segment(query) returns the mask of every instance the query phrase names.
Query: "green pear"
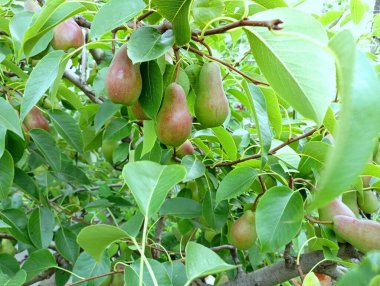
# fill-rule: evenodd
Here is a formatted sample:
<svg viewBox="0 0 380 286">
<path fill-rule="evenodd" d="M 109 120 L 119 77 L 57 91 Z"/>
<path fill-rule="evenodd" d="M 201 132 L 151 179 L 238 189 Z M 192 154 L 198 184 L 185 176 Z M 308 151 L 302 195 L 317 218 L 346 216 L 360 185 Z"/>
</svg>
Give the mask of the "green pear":
<svg viewBox="0 0 380 286">
<path fill-rule="evenodd" d="M 346 205 L 352 210 L 356 217 L 358 217 L 360 213 L 359 214 L 359 209 L 357 201 L 357 193 L 356 191 L 353 191 L 345 193 L 342 196 L 342 202 Z"/>
<path fill-rule="evenodd" d="M 74 19 L 69 18 L 56 26 L 53 30 L 54 34 L 53 38 L 51 42 L 52 47 L 57 50 L 68 50 L 72 48 L 76 49 L 84 45 L 84 37 L 80 26 L 76 23 Z"/>
<path fill-rule="evenodd" d="M 358 204 L 361 210 L 362 209 L 364 213 L 370 214 L 375 212 L 379 209 L 378 200 L 376 194 L 372 191 L 365 191 L 363 192 L 363 196 L 362 198 L 358 198 Z"/>
<path fill-rule="evenodd" d="M 112 282 L 111 286 L 123 286 L 124 284 L 124 274 L 122 273 L 118 273 L 113 275 Z"/>
<path fill-rule="evenodd" d="M 45 118 L 37 107 L 33 107 L 29 113 L 25 116 L 24 123 L 26 130 L 30 130 L 36 128 L 44 129 L 44 130 L 48 131 L 50 130 L 49 125 L 49 123 L 46 118 Z"/>
<path fill-rule="evenodd" d="M 229 111 L 229 104 L 224 92 L 219 65 L 215 62 L 210 62 L 203 65 L 199 74 L 199 80 L 198 93 L 195 100 L 194 109 L 197 120 L 205 127 L 213 127 L 220 126 L 227 118 Z"/>
<path fill-rule="evenodd" d="M 254 243 L 257 237 L 255 225 L 255 218 L 254 214 L 251 210 L 247 210 L 240 218 L 233 222 L 229 230 L 228 239 L 229 243 L 233 245 L 238 249 L 242 250 L 246 250 L 250 248 Z"/>
<path fill-rule="evenodd" d="M 1 242 L 0 249 L 0 253 L 4 253 L 8 254 L 12 256 L 15 255 L 15 248 L 11 240 L 7 239 L 2 239 Z"/>
<path fill-rule="evenodd" d="M 140 67 L 138 64 L 134 65 L 128 56 L 126 43 L 120 47 L 120 49 L 116 53 L 111 63 L 108 71 L 106 75 L 105 85 L 109 97 L 112 102 L 115 103 L 127 105 L 134 105 L 137 101 L 141 93 L 142 87 L 142 80 L 140 71 Z"/>
<path fill-rule="evenodd" d="M 374 221 L 366 220 L 358 220 L 358 219 L 342 215 L 336 215 L 333 220 L 333 226 L 335 233 L 341 237 L 346 241 L 359 250 L 363 252 L 367 252 L 373 250 L 380 250 L 380 223 Z"/>
<path fill-rule="evenodd" d="M 157 115 L 156 128 L 157 138 L 163 143 L 167 145 L 177 147 L 184 143 L 191 133 L 192 123 L 192 119 L 187 106 L 186 97 L 184 90 L 178 83 L 170 83 L 166 89 L 161 108 L 160 109 Z"/>
</svg>

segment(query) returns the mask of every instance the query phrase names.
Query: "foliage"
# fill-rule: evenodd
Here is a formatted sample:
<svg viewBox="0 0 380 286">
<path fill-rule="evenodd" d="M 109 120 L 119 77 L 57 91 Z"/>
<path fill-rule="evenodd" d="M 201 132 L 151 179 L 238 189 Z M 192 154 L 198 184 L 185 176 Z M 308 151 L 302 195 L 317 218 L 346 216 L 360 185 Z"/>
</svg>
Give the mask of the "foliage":
<svg viewBox="0 0 380 286">
<path fill-rule="evenodd" d="M 20 1 L 0 0 L 0 238 L 0 285 L 28 285 L 54 276 L 56 285 L 125 285 L 157 285 L 180 286 L 206 282 L 215 285 L 276 285 L 302 285 L 319 285 L 322 275 L 342 286 L 354 281 L 375 285 L 379 279 L 379 253 L 371 252 L 365 257 L 356 250 L 379 250 L 373 239 L 379 238 L 378 199 L 374 192 L 380 189 L 380 150 L 379 146 L 380 116 L 379 48 L 367 48 L 379 35 L 379 14 L 372 19 L 364 0 L 346 0 L 324 6 L 322 12 L 308 13 L 304 1 L 198 0 Z M 343 237 L 353 245 L 348 245 L 333 233 L 340 227 L 318 218 L 318 211 L 348 192 L 344 202 L 359 216 L 355 223 L 369 223 L 372 232 L 363 242 L 352 229 Z M 255 232 L 246 234 L 250 243 L 236 249 L 229 238 L 239 241 L 237 228 L 244 224 Z M 52 41 L 70 47 L 70 34 L 66 27 L 76 27 L 72 46 L 66 50 L 54 50 Z M 366 22 L 373 22 L 372 32 L 358 28 Z M 354 269 L 341 278 L 338 270 L 343 267 Z M 244 213 L 252 215 L 249 222 L 238 221 Z M 351 262 L 352 258 L 363 259 L 357 267 Z M 128 92 L 134 95 L 126 101 L 123 97 Z"/>
</svg>

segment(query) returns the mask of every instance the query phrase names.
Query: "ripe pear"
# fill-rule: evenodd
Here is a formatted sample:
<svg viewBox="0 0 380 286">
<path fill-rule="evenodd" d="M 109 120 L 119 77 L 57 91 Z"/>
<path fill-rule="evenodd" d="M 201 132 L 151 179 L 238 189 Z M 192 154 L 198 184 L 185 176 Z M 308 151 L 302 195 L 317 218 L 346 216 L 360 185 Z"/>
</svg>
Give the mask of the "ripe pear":
<svg viewBox="0 0 380 286">
<path fill-rule="evenodd" d="M 338 215 L 342 215 L 355 218 L 356 217 L 352 210 L 339 199 L 335 199 L 325 207 L 319 209 L 319 219 L 323 221 L 332 221 L 335 216 Z"/>
<path fill-rule="evenodd" d="M 114 140 L 104 140 L 102 143 L 102 150 L 104 157 L 108 162 L 112 164 L 113 162 L 113 154 L 115 150 L 118 146 L 118 142 Z"/>
<path fill-rule="evenodd" d="M 127 105 L 134 105 L 137 101 L 141 93 L 142 87 L 142 81 L 139 64 L 134 65 L 128 56 L 127 51 L 127 47 L 124 43 L 116 53 L 111 63 L 108 71 L 106 75 L 106 88 L 108 95 L 112 102 Z"/>
<path fill-rule="evenodd" d="M 251 210 L 247 210 L 240 218 L 233 222 L 230 229 L 229 228 L 228 239 L 229 243 L 233 245 L 237 248 L 241 250 L 246 250 L 250 248 L 254 243 L 257 237 L 255 225 L 255 218 L 254 214 Z"/>
<path fill-rule="evenodd" d="M 45 118 L 37 107 L 33 107 L 30 112 L 26 115 L 24 121 L 24 125 L 26 128 L 26 130 L 30 130 L 35 128 L 39 128 L 49 131 L 49 123 L 46 118 Z"/>
<path fill-rule="evenodd" d="M 144 111 L 142 106 L 140 102 L 138 101 L 137 100 L 136 104 L 131 107 L 131 111 L 136 120 L 149 120 L 150 118 Z"/>
<path fill-rule="evenodd" d="M 375 212 L 379 209 L 378 200 L 376 194 L 372 191 L 364 191 L 363 193 L 363 197 L 362 199 L 358 199 L 358 204 L 361 210 L 362 209 L 364 213 L 370 214 Z"/>
<path fill-rule="evenodd" d="M 163 143 L 167 145 L 177 147 L 184 143 L 191 133 L 192 123 L 192 119 L 188 109 L 185 92 L 179 84 L 175 83 L 170 83 L 166 89 L 161 108 L 160 109 L 157 115 L 156 128 L 157 138 Z"/>
<path fill-rule="evenodd" d="M 219 65 L 215 62 L 211 62 L 203 65 L 199 74 L 198 93 L 195 100 L 194 108 L 195 114 L 199 122 L 205 127 L 213 127 L 220 126 L 227 118 L 229 111 L 229 104 L 224 92 Z"/>
<path fill-rule="evenodd" d="M 51 42 L 53 48 L 57 50 L 68 50 L 71 48 L 78 48 L 84 45 L 84 37 L 80 26 L 76 23 L 74 19 L 70 18 L 57 25 L 53 30 L 54 34 L 53 38 Z"/>
<path fill-rule="evenodd" d="M 352 191 L 350 192 L 344 193 L 342 196 L 342 202 L 346 205 L 352 210 L 356 217 L 360 216 L 359 215 L 359 209 L 357 201 L 357 193 L 356 191 Z"/>
<path fill-rule="evenodd" d="M 333 220 L 334 224 L 333 225 L 335 233 L 341 237 L 353 246 L 362 252 L 366 252 L 372 250 L 380 250 L 380 223 L 374 221 L 366 220 L 358 220 L 358 219 L 342 215 L 336 215 Z"/>
<path fill-rule="evenodd" d="M 176 152 L 177 156 L 181 158 L 187 155 L 193 155 L 195 150 L 192 144 L 189 140 L 186 140 L 185 142 L 176 149 Z"/>
</svg>

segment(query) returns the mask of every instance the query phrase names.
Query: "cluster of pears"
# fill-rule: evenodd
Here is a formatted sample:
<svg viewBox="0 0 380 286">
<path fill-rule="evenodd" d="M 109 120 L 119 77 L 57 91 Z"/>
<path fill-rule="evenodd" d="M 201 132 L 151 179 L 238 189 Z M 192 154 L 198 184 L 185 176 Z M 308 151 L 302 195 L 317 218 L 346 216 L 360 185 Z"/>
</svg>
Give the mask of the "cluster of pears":
<svg viewBox="0 0 380 286">
<path fill-rule="evenodd" d="M 332 225 L 330 226 L 334 231 L 339 242 L 347 242 L 362 252 L 366 252 L 372 250 L 380 250 L 380 240 L 378 239 L 380 236 L 380 223 L 369 220 L 362 220 L 358 219 L 353 211 L 338 198 L 333 201 L 324 208 L 319 209 L 319 216 L 321 220 L 328 221 L 332 221 Z"/>
<path fill-rule="evenodd" d="M 156 118 L 156 131 L 158 139 L 164 144 L 175 147 L 179 147 L 180 151 L 179 154 L 192 154 L 194 150 L 190 142 L 187 141 L 191 134 L 192 128 L 192 117 L 189 111 L 186 99 L 186 93 L 180 84 L 173 82 L 166 87 L 161 105 Z M 139 64 L 133 64 L 131 60 L 128 56 L 127 46 L 125 43 L 116 53 L 111 63 L 108 71 L 106 75 L 105 85 L 110 100 L 114 103 L 131 106 L 131 111 L 137 120 L 146 120 L 150 119 L 145 113 L 139 99 L 142 89 L 142 81 Z M 195 113 L 199 123 L 204 127 L 215 127 L 221 125 L 227 118 L 229 111 L 229 105 L 223 89 L 222 80 L 220 69 L 218 64 L 214 62 L 203 64 L 199 76 L 199 86 L 194 107 Z"/>
<path fill-rule="evenodd" d="M 234 245 L 237 249 L 242 250 L 246 250 L 250 248 L 255 242 L 257 237 L 255 223 L 255 216 L 253 210 L 246 210 L 240 218 L 233 222 L 229 230 L 228 235 L 228 240 L 230 244 Z"/>
</svg>

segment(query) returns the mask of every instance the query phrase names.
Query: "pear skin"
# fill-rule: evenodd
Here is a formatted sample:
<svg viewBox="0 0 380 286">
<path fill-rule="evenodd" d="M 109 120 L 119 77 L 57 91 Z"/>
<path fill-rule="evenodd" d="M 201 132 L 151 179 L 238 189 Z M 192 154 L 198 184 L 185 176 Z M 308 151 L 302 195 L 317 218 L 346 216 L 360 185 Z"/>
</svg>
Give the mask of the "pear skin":
<svg viewBox="0 0 380 286">
<path fill-rule="evenodd" d="M 105 86 L 109 97 L 112 102 L 115 103 L 127 105 L 134 105 L 137 101 L 141 93 L 142 87 L 142 81 L 139 64 L 134 65 L 128 56 L 127 51 L 127 47 L 125 43 L 116 53 L 111 63 L 108 71 L 106 75 L 106 82 Z"/>
<path fill-rule="evenodd" d="M 187 106 L 186 97 L 184 90 L 178 83 L 170 83 L 166 89 L 161 108 L 160 109 L 157 115 L 156 128 L 157 138 L 165 145 L 177 147 L 184 143 L 191 134 L 192 123 L 192 119 Z"/>
<path fill-rule="evenodd" d="M 358 204 L 361 210 L 362 209 L 364 213 L 370 214 L 375 212 L 379 209 L 378 200 L 376 194 L 372 191 L 364 191 L 362 200 L 358 199 Z"/>
<path fill-rule="evenodd" d="M 374 221 L 366 220 L 359 220 L 355 218 L 350 217 L 341 215 L 336 215 L 333 220 L 334 224 L 333 223 L 335 233 L 341 237 L 346 241 L 359 250 L 365 253 L 372 250 L 380 250 L 380 223 Z"/>
<path fill-rule="evenodd" d="M 357 193 L 356 191 L 353 191 L 345 193 L 342 196 L 342 202 L 350 208 L 356 216 L 357 218 L 359 215 L 359 209 L 357 201 Z"/>
<path fill-rule="evenodd" d="M 355 218 L 356 217 L 353 211 L 339 199 L 335 199 L 325 207 L 319 209 L 319 219 L 322 221 L 332 221 L 335 216 L 338 215 L 342 215 Z"/>
<path fill-rule="evenodd" d="M 221 125 L 227 118 L 229 111 L 229 104 L 224 92 L 219 65 L 215 62 L 211 62 L 203 65 L 200 72 L 199 77 L 198 93 L 195 102 L 194 109 L 197 119 L 202 126 L 207 127 L 216 127 Z"/>
<path fill-rule="evenodd" d="M 33 107 L 29 113 L 26 116 L 24 120 L 24 125 L 28 131 L 29 130 L 36 128 L 40 128 L 45 130 L 48 131 L 50 130 L 49 125 L 49 123 L 46 118 L 45 118 L 37 107 Z"/>
<path fill-rule="evenodd" d="M 53 30 L 54 34 L 53 38 L 51 42 L 53 48 L 57 50 L 68 50 L 72 48 L 76 49 L 84 45 L 84 37 L 81 29 L 79 25 L 71 18 L 69 18 L 56 26 Z"/>
<path fill-rule="evenodd" d="M 228 241 L 238 249 L 242 250 L 246 250 L 250 248 L 254 243 L 257 237 L 255 225 L 255 218 L 254 214 L 251 210 L 247 210 L 240 218 L 233 222 L 229 231 L 228 236 Z"/>
<path fill-rule="evenodd" d="M 181 158 L 187 155 L 193 155 L 195 150 L 192 144 L 189 140 L 186 140 L 184 143 L 177 148 L 176 153 L 178 156 L 179 157 Z"/>
<path fill-rule="evenodd" d="M 136 120 L 150 120 L 150 117 L 145 113 L 141 104 L 138 100 L 136 104 L 135 104 L 131 107 L 131 111 Z"/>
</svg>

